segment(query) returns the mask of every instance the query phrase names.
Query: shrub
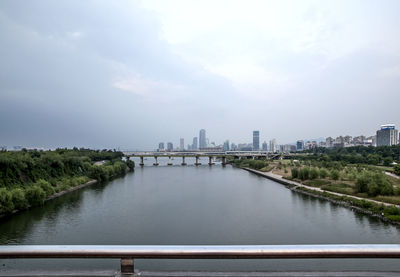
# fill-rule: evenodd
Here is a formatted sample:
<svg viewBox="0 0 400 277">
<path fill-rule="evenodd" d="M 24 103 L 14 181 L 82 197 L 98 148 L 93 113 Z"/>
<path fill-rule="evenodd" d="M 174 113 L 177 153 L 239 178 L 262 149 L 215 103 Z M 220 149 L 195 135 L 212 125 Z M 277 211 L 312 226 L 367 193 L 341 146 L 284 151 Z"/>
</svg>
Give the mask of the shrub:
<svg viewBox="0 0 400 277">
<path fill-rule="evenodd" d="M 25 196 L 25 192 L 23 189 L 19 188 L 16 188 L 11 191 L 12 199 L 12 201 L 14 205 L 15 209 L 22 210 L 28 208 L 29 204 Z"/>
<path fill-rule="evenodd" d="M 31 206 L 36 206 L 43 205 L 44 201 L 46 198 L 46 194 L 44 190 L 41 187 L 37 185 L 34 185 L 26 189 L 25 195 L 28 202 Z"/>
<path fill-rule="evenodd" d="M 334 180 L 338 180 L 340 176 L 340 174 L 338 170 L 334 169 L 335 170 L 332 170 L 330 175 L 332 176 L 330 177 Z"/>
<path fill-rule="evenodd" d="M 394 172 L 396 175 L 400 175 L 400 164 L 396 164 L 398 165 L 395 165 L 394 170 Z"/>
<path fill-rule="evenodd" d="M 370 180 L 368 176 L 365 174 L 361 174 L 356 180 L 356 191 L 360 193 L 363 193 L 368 192 L 368 185 Z"/>
<path fill-rule="evenodd" d="M 291 172 L 292 178 L 298 178 L 299 175 L 299 171 L 297 167 L 293 168 L 292 167 Z"/>
<path fill-rule="evenodd" d="M 0 188 L 0 213 L 6 213 L 10 212 L 14 210 L 14 205 L 12 200 L 12 196 L 10 192 L 5 188 Z"/>
<path fill-rule="evenodd" d="M 51 196 L 55 191 L 53 187 L 52 187 L 50 183 L 42 179 L 38 181 L 37 181 L 34 185 L 41 187 L 44 192 L 45 192 L 46 196 L 47 197 Z"/>
<path fill-rule="evenodd" d="M 314 168 L 311 168 L 309 175 L 309 177 L 311 180 L 315 179 L 319 177 L 319 173 L 318 169 Z"/>
<path fill-rule="evenodd" d="M 375 183 L 369 183 L 368 186 L 368 192 L 367 192 L 369 196 L 373 196 L 373 197 L 378 195 L 380 192 L 380 187 Z"/>
<path fill-rule="evenodd" d="M 326 178 L 328 175 L 328 173 L 326 169 L 323 168 L 319 170 L 319 174 L 321 178 Z"/>
</svg>

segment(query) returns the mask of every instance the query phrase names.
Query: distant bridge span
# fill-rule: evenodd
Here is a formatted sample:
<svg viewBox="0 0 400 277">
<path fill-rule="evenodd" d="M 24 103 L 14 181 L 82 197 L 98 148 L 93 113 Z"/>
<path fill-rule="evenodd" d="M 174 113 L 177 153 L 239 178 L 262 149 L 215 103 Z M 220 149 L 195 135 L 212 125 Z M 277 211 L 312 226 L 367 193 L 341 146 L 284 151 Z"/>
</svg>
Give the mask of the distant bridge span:
<svg viewBox="0 0 400 277">
<path fill-rule="evenodd" d="M 266 151 L 226 151 L 206 152 L 198 151 L 166 152 L 142 152 L 125 151 L 124 156 L 128 159 L 134 157 L 140 157 L 140 166 L 144 166 L 144 157 L 154 157 L 155 161 L 153 165 L 158 166 L 158 158 L 162 158 L 162 157 L 170 159 L 168 165 L 172 165 L 171 158 L 176 157 L 182 158 L 182 165 L 186 165 L 185 158 L 188 157 L 196 158 L 195 166 L 202 164 L 199 161 L 201 157 L 209 157 L 209 165 L 213 165 L 212 158 L 220 158 L 223 165 L 225 165 L 227 157 L 241 158 L 243 157 L 255 159 L 258 158 L 274 159 L 278 158 L 283 155 L 279 153 L 274 153 Z"/>
</svg>

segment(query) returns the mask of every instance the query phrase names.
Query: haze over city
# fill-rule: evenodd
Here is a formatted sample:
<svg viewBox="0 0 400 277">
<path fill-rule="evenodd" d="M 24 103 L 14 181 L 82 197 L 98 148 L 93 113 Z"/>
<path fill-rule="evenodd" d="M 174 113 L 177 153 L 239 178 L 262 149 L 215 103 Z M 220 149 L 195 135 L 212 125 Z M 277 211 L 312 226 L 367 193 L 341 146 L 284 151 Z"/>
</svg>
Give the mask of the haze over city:
<svg viewBox="0 0 400 277">
<path fill-rule="evenodd" d="M 188 143 L 203 127 L 212 141 L 221 144 L 227 139 L 236 143 L 248 143 L 252 141 L 252 130 L 260 130 L 260 142 L 274 139 L 283 144 L 302 139 L 346 135 L 374 135 L 381 124 L 393 123 L 399 126 L 400 78 L 400 35 L 399 1 L 197 1 L 68 1 L 14 1 L 2 0 L 0 4 L 0 116 L 1 120 L 0 145 L 18 145 L 38 147 L 70 147 L 113 148 L 153 150 L 160 141 L 178 143 L 181 137 Z"/>
</svg>

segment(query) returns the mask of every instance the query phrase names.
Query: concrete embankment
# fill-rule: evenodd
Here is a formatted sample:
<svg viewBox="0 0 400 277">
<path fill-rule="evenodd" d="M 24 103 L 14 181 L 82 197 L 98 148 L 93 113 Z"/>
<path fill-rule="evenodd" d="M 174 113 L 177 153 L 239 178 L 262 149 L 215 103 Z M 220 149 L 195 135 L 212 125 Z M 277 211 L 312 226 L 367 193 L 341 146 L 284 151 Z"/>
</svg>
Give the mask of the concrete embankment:
<svg viewBox="0 0 400 277">
<path fill-rule="evenodd" d="M 87 186 L 89 186 L 98 182 L 97 180 L 91 180 L 83 184 L 73 187 L 70 188 L 70 189 L 59 192 L 52 195 L 45 200 L 46 201 L 48 201 L 59 197 L 66 194 L 74 191 L 77 190 L 81 189 Z"/>
<path fill-rule="evenodd" d="M 400 225 L 400 222 L 391 220 L 385 217 L 384 214 L 379 214 L 364 208 L 358 206 L 352 205 L 352 203 L 348 201 L 334 199 L 335 196 L 346 197 L 347 199 L 362 200 L 381 205 L 399 207 L 399 205 L 396 205 L 382 202 L 349 195 L 339 193 L 331 192 L 326 191 L 319 188 L 307 186 L 298 182 L 290 180 L 284 179 L 283 176 L 269 172 L 264 172 L 248 168 L 242 168 L 245 170 L 255 174 L 269 179 L 276 182 L 284 185 L 291 190 L 306 195 L 320 199 L 328 201 L 370 216 L 381 219 L 382 221 L 397 225 Z M 307 190 L 300 189 L 302 188 Z"/>
</svg>

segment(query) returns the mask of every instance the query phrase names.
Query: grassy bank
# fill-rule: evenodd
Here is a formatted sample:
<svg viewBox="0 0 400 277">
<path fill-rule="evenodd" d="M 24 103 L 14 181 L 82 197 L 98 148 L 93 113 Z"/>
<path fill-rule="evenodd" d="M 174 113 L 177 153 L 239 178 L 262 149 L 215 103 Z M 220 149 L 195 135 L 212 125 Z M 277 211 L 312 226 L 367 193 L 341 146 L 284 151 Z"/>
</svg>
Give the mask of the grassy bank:
<svg viewBox="0 0 400 277">
<path fill-rule="evenodd" d="M 287 160 L 277 161 L 255 160 L 242 159 L 230 161 L 236 166 L 251 168 L 263 172 L 271 172 L 282 176 L 286 179 L 311 187 L 319 188 L 324 191 L 318 191 L 310 188 L 288 185 L 291 189 L 331 201 L 340 204 L 357 209 L 365 213 L 393 222 L 400 223 L 400 208 L 393 206 L 400 204 L 400 195 L 399 180 L 383 173 L 385 170 L 376 166 L 372 167 L 361 165 L 350 164 L 345 166 L 336 164 L 324 164 L 327 166 L 315 166 L 307 161 L 295 161 Z M 376 203 L 370 200 L 383 202 L 389 205 L 380 204 Z M 336 195 L 332 193 L 338 193 L 343 195 Z M 363 198 L 357 199 L 353 197 Z"/>
<path fill-rule="evenodd" d="M 48 151 L 26 150 L 9 152 L 5 151 L 0 152 L 0 215 L 6 215 L 11 213 L 15 210 L 24 210 L 34 206 L 43 205 L 44 201 L 56 194 L 87 183 L 91 180 L 106 181 L 112 178 L 123 175 L 129 170 L 133 170 L 135 164 L 131 161 L 123 161 L 121 152 L 102 150 L 104 151 L 97 151 L 86 149 L 75 149 L 58 149 L 54 151 Z"/>
</svg>

